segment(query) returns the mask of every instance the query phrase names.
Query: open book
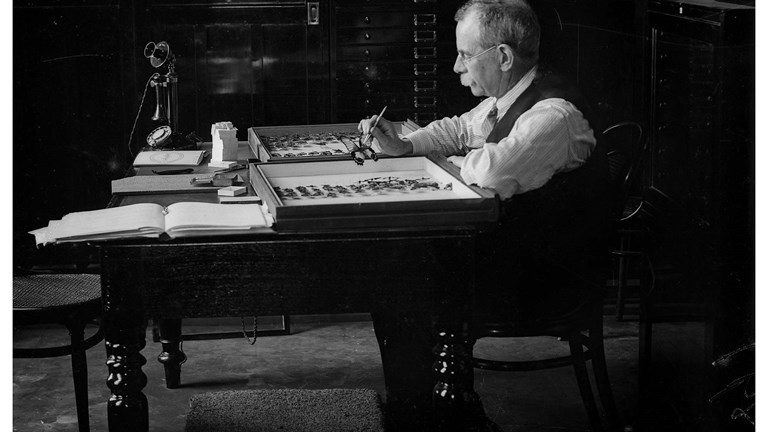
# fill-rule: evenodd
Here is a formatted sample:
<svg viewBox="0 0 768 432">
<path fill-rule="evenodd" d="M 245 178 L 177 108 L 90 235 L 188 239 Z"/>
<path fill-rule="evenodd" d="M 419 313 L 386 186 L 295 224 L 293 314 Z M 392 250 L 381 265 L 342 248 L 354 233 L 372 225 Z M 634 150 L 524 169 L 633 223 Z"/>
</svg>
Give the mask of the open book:
<svg viewBox="0 0 768 432">
<path fill-rule="evenodd" d="M 144 203 L 98 210 L 72 213 L 66 215 L 60 220 L 52 220 L 47 227 L 29 232 L 35 236 L 36 244 L 41 245 L 55 243 L 104 240 L 124 238 L 159 237 L 164 233 L 172 238 L 191 236 L 232 234 L 265 231 L 272 225 L 270 215 L 258 204 L 232 205 L 191 202 L 182 202 L 172 204 L 165 208 L 158 204 Z"/>
</svg>

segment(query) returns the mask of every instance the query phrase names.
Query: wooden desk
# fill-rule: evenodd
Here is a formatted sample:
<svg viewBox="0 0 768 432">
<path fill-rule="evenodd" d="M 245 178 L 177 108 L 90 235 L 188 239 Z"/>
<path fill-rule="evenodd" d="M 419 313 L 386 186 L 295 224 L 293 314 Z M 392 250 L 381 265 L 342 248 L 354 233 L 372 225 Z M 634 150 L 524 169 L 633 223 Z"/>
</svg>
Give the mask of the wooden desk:
<svg viewBox="0 0 768 432">
<path fill-rule="evenodd" d="M 100 243 L 104 308 L 104 325 L 108 372 L 107 384 L 112 393 L 107 405 L 109 431 L 148 431 L 148 401 L 142 390 L 148 381 L 141 368 L 147 361 L 140 351 L 145 348 L 147 318 L 158 319 L 179 327 L 182 318 L 201 317 L 365 312 L 376 302 L 405 302 L 420 301 L 429 305 L 439 343 L 435 348 L 436 387 L 432 394 L 439 421 L 448 429 L 460 427 L 463 416 L 462 408 L 477 397 L 472 386 L 471 346 L 467 344 L 470 296 L 474 289 L 474 253 L 479 227 L 464 226 L 441 228 L 408 228 L 319 232 L 264 233 L 241 236 L 212 237 L 174 240 L 135 240 Z M 111 205 L 124 205 L 136 202 L 170 202 L 190 199 L 216 201 L 214 193 L 115 196 Z M 182 355 L 176 342 L 163 345 L 166 373 L 178 380 Z"/>
</svg>

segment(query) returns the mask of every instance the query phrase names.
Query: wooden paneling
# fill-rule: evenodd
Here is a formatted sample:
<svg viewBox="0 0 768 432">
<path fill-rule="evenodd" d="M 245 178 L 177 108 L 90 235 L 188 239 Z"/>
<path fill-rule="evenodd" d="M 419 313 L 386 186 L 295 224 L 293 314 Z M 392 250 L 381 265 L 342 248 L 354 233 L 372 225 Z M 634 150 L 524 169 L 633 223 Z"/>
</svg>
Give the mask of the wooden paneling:
<svg viewBox="0 0 768 432">
<path fill-rule="evenodd" d="M 123 149 L 121 119 L 124 115 L 120 94 L 122 33 L 120 29 L 122 12 L 115 2 L 95 2 L 87 4 L 72 2 L 15 2 L 13 10 L 13 131 L 13 188 L 14 246 L 17 260 L 22 260 L 34 241 L 27 231 L 45 226 L 50 219 L 60 219 L 65 213 L 103 207 L 109 200 L 109 180 L 123 172 L 125 166 L 120 156 Z"/>
<path fill-rule="evenodd" d="M 317 123 L 328 122 L 328 113 L 324 107 L 328 102 L 327 55 L 325 26 L 308 26 L 306 4 L 296 2 L 266 2 L 231 4 L 175 4 L 165 2 L 150 5 L 142 12 L 137 33 L 147 41 L 167 40 L 176 54 L 176 71 L 179 77 L 179 123 L 182 134 L 193 130 L 202 137 L 208 136 L 211 122 L 230 121 L 240 130 L 239 139 L 246 139 L 245 130 L 252 126 Z M 139 69 L 148 75 L 153 72 L 144 58 L 139 58 Z M 321 25 L 327 19 L 327 12 L 321 7 Z M 143 129 L 152 130 L 145 119 Z"/>
</svg>

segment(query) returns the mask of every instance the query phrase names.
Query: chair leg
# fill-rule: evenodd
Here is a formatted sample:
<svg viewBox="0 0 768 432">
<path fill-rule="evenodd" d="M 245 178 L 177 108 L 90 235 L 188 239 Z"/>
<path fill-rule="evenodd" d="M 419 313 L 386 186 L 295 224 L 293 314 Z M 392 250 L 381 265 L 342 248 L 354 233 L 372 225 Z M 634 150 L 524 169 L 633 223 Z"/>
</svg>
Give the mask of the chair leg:
<svg viewBox="0 0 768 432">
<path fill-rule="evenodd" d="M 653 294 L 649 292 L 644 294 L 641 298 L 640 320 L 639 327 L 639 363 L 638 378 L 639 398 L 641 407 L 646 407 L 649 403 L 650 392 L 648 387 L 648 383 L 651 378 L 652 352 L 653 340 L 652 342 L 653 319 L 653 299 L 649 298 Z"/>
<path fill-rule="evenodd" d="M 615 316 L 617 321 L 622 321 L 623 319 L 625 302 L 624 297 L 627 286 L 627 257 L 623 255 L 618 257 L 618 280 L 617 295 L 615 311 Z"/>
<path fill-rule="evenodd" d="M 160 340 L 162 347 L 162 351 L 158 356 L 158 362 L 163 363 L 166 381 L 166 388 L 173 389 L 180 387 L 181 365 L 186 361 L 187 357 L 181 348 L 182 334 L 182 319 L 164 319 L 158 320 L 158 325 Z"/>
<path fill-rule="evenodd" d="M 72 349 L 71 359 L 75 394 L 75 398 L 78 422 L 78 427 L 80 432 L 89 432 L 89 414 L 87 362 L 85 350 L 83 343 L 85 324 L 80 323 L 66 325 L 70 333 Z"/>
<path fill-rule="evenodd" d="M 579 388 L 592 428 L 593 432 L 600 432 L 603 430 L 601 421 L 597 406 L 591 386 L 586 365 L 586 357 L 583 350 L 582 339 L 582 335 L 579 333 L 570 335 L 568 340 L 574 368 Z"/>
<path fill-rule="evenodd" d="M 608 423 L 610 428 L 619 426 L 619 421 L 618 412 L 612 392 L 608 375 L 603 338 L 602 322 L 596 323 L 590 331 L 589 335 L 591 342 L 590 347 L 592 363 L 597 387 L 601 402 L 606 412 Z"/>
</svg>

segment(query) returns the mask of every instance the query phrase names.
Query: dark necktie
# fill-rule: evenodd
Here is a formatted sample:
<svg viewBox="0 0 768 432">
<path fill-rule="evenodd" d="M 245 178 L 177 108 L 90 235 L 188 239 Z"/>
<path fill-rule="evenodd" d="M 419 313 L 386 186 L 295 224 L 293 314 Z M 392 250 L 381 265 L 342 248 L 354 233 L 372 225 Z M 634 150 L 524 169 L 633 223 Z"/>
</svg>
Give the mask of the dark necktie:
<svg viewBox="0 0 768 432">
<path fill-rule="evenodd" d="M 487 137 L 496 125 L 498 112 L 495 102 L 482 125 L 482 131 L 483 135 Z"/>
</svg>

